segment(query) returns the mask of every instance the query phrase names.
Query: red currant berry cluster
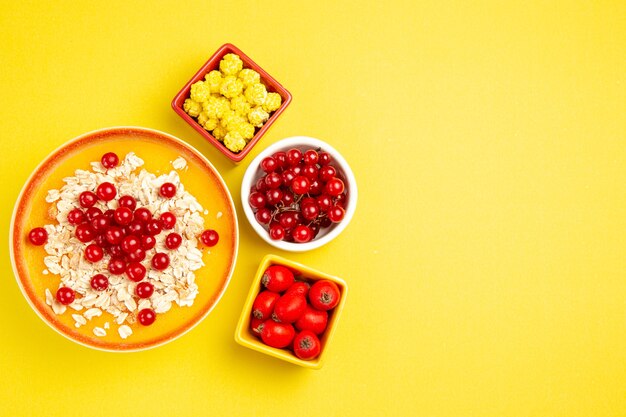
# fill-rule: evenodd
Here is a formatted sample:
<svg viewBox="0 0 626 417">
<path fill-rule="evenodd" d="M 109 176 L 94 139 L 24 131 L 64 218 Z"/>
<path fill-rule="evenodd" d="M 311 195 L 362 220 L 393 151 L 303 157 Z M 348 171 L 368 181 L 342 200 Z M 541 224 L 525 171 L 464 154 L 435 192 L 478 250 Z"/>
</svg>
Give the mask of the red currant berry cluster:
<svg viewBox="0 0 626 417">
<path fill-rule="evenodd" d="M 251 189 L 248 202 L 255 213 L 256 220 L 267 227 L 271 239 L 300 243 L 308 242 L 315 238 L 321 229 L 341 221 L 345 216 L 346 190 L 344 183 L 338 176 L 337 169 L 331 165 L 332 157 L 319 149 L 309 149 L 303 152 L 295 147 L 286 152 L 277 152 L 263 159 L 260 166 L 265 173 Z"/>
</svg>

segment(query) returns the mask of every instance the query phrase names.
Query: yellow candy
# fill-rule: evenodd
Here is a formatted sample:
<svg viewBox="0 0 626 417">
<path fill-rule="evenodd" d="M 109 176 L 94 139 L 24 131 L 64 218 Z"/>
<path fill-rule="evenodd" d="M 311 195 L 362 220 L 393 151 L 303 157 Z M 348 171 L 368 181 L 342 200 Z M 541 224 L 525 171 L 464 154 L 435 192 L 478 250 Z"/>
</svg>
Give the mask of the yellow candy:
<svg viewBox="0 0 626 417">
<path fill-rule="evenodd" d="M 190 98 L 195 101 L 202 102 L 208 99 L 210 95 L 210 90 L 208 85 L 207 85 L 202 81 L 192 84 L 190 92 Z"/>
<path fill-rule="evenodd" d="M 267 95 L 267 91 L 265 86 L 260 83 L 256 83 L 246 88 L 245 92 L 245 96 L 249 103 L 253 105 L 261 105 L 265 102 Z"/>
<path fill-rule="evenodd" d="M 248 115 L 248 118 L 251 124 L 256 127 L 261 127 L 265 121 L 267 121 L 270 115 L 260 106 L 253 108 Z"/>
<path fill-rule="evenodd" d="M 215 129 L 218 125 L 219 122 L 218 119 L 213 118 L 209 118 L 205 124 L 204 126 L 205 128 L 206 129 L 210 131 Z"/>
<path fill-rule="evenodd" d="M 206 111 L 202 111 L 198 116 L 197 120 L 200 125 L 204 126 L 204 125 L 209 118 L 209 117 Z"/>
<path fill-rule="evenodd" d="M 202 106 L 204 110 L 207 114 L 209 118 L 214 118 L 216 119 L 222 117 L 224 111 L 230 106 L 226 107 L 221 99 L 222 97 L 219 98 L 215 96 L 211 96 L 208 100 L 203 102 Z"/>
<path fill-rule="evenodd" d="M 260 82 L 260 74 L 255 71 L 251 69 L 242 69 L 238 76 L 242 81 L 244 85 L 244 87 L 248 87 L 252 85 Z"/>
<path fill-rule="evenodd" d="M 268 93 L 264 103 L 263 104 L 262 108 L 268 112 L 272 112 L 280 108 L 281 104 L 282 104 L 282 100 L 281 96 L 277 93 Z"/>
<path fill-rule="evenodd" d="M 230 75 L 225 77 L 221 85 L 220 89 L 220 93 L 227 98 L 232 98 L 240 95 L 243 89 L 243 82 L 235 76 Z"/>
<path fill-rule="evenodd" d="M 222 74 L 218 70 L 214 70 L 205 75 L 205 82 L 209 87 L 211 93 L 219 93 L 221 84 L 223 80 Z"/>
<path fill-rule="evenodd" d="M 211 132 L 213 136 L 217 139 L 221 141 L 223 141 L 223 140 L 227 133 L 227 130 L 219 124 L 217 124 L 217 126 Z"/>
<path fill-rule="evenodd" d="M 235 132 L 228 132 L 224 138 L 224 142 L 225 146 L 233 152 L 239 152 L 244 148 L 246 144 L 245 140 L 239 132 L 233 131 Z"/>
<path fill-rule="evenodd" d="M 224 56 L 224 57 L 220 62 L 220 71 L 225 75 L 237 75 L 242 69 L 243 63 L 238 55 L 230 53 Z"/>
<path fill-rule="evenodd" d="M 232 110 L 239 114 L 243 116 L 247 116 L 251 109 L 250 102 L 249 104 L 244 95 L 239 95 L 239 96 L 232 98 L 230 102 L 230 106 Z"/>
<path fill-rule="evenodd" d="M 202 105 L 199 103 L 191 99 L 186 99 L 183 105 L 183 108 L 186 113 L 193 117 L 198 117 L 198 116 L 202 110 Z"/>
<path fill-rule="evenodd" d="M 242 135 L 244 139 L 249 140 L 253 138 L 255 133 L 255 128 L 249 123 L 244 121 L 237 126 L 237 131 Z"/>
</svg>

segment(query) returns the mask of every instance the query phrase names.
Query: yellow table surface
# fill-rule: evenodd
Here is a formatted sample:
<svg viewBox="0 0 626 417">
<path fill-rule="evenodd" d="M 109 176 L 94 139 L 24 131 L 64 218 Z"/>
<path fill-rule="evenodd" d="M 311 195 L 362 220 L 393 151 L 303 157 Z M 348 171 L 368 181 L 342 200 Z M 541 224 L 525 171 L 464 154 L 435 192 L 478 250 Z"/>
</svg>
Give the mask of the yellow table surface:
<svg viewBox="0 0 626 417">
<path fill-rule="evenodd" d="M 13 279 L 6 242 L 0 258 L 0 413 L 4 416 L 453 416 L 624 416 L 626 412 L 626 5 L 623 1 L 508 2 L 378 1 L 241 2 L 117 1 L 3 1 L 0 6 L 1 170 L 2 186 L 0 234 L 7 240 L 11 212 L 19 190 L 34 167 L 53 149 L 84 131 L 116 125 L 141 125 L 167 131 L 191 143 L 215 164 L 235 197 L 241 228 L 239 259 L 230 287 L 212 314 L 191 333 L 168 345 L 142 353 L 110 354 L 81 347 L 56 334 L 31 311 Z M 312 372 L 239 346 L 232 336 L 255 269 L 266 252 L 284 255 L 259 239 L 244 219 L 239 199 L 240 183 L 248 162 L 265 146 L 290 135 L 310 135 L 331 142 L 350 162 L 361 188 L 356 216 L 342 235 L 321 249 L 288 257 L 346 279 L 351 291 L 323 370 Z M 173 112 L 169 103 L 177 91 L 219 46 L 229 41 L 240 47 L 293 93 L 290 107 L 241 165 L 232 164 Z"/>
</svg>

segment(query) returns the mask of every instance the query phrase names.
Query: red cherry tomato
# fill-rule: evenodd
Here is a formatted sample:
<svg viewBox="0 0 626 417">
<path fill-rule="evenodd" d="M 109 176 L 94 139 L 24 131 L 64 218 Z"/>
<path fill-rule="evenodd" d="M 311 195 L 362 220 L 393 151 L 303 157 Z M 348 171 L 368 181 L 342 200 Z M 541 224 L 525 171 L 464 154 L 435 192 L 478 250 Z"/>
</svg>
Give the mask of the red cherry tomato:
<svg viewBox="0 0 626 417">
<path fill-rule="evenodd" d="M 307 303 L 304 296 L 294 293 L 288 293 L 277 299 L 272 316 L 273 320 L 283 323 L 292 323 L 298 320 L 305 310 Z"/>
<path fill-rule="evenodd" d="M 329 310 L 335 307 L 338 303 L 340 299 L 340 294 L 339 289 L 336 284 L 328 280 L 319 280 L 310 288 L 308 296 L 312 307 L 321 310 Z"/>
<path fill-rule="evenodd" d="M 295 327 L 299 330 L 303 331 L 306 330 L 311 331 L 317 335 L 319 335 L 323 333 L 327 326 L 328 316 L 328 312 L 315 309 L 307 305 L 304 312 L 301 316 L 295 323 Z"/>
<path fill-rule="evenodd" d="M 300 281 L 299 281 L 290 286 L 286 292 L 286 294 L 293 293 L 301 295 L 305 297 L 307 296 L 310 286 L 308 283 Z"/>
<path fill-rule="evenodd" d="M 294 276 L 291 270 L 283 266 L 279 265 L 274 265 L 267 268 L 261 280 L 262 284 L 269 290 L 275 292 L 282 292 L 286 290 L 293 284 L 294 280 Z"/>
<path fill-rule="evenodd" d="M 254 301 L 252 308 L 252 315 L 256 318 L 262 320 L 267 320 L 271 315 L 274 309 L 275 304 L 280 297 L 280 294 L 270 291 L 261 291 L 257 296 Z"/>
<path fill-rule="evenodd" d="M 297 335 L 294 340 L 294 352 L 297 357 L 304 360 L 309 360 L 313 359 L 319 355 L 321 350 L 320 342 L 316 335 L 312 331 L 304 330 Z"/>
<path fill-rule="evenodd" d="M 269 346 L 277 348 L 283 348 L 291 344 L 295 335 L 295 330 L 291 324 L 283 323 L 278 323 L 270 319 L 265 321 L 262 326 L 261 337 L 264 343 Z"/>
</svg>

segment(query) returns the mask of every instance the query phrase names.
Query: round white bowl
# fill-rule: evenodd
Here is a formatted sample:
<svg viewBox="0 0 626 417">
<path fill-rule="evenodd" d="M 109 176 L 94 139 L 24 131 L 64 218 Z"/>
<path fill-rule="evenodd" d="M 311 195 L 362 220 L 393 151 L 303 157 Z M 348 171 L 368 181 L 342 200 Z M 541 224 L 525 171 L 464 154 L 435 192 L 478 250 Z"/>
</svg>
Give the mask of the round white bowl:
<svg viewBox="0 0 626 417">
<path fill-rule="evenodd" d="M 261 238 L 274 247 L 291 252 L 303 252 L 321 247 L 335 238 L 345 229 L 350 222 L 355 212 L 358 194 L 356 181 L 353 173 L 349 165 L 339 152 L 327 143 L 315 138 L 303 136 L 294 136 L 279 141 L 266 148 L 249 164 L 242 181 L 241 193 L 242 207 L 248 221 L 252 227 Z M 333 160 L 331 164 L 336 168 L 338 176 L 344 181 L 347 190 L 345 215 L 343 220 L 319 231 L 318 235 L 310 242 L 300 243 L 272 240 L 264 226 L 257 221 L 248 201 L 251 188 L 264 173 L 260 166 L 261 161 L 266 157 L 280 151 L 287 151 L 293 148 L 303 150 L 314 148 L 320 148 L 331 155 Z"/>
</svg>

